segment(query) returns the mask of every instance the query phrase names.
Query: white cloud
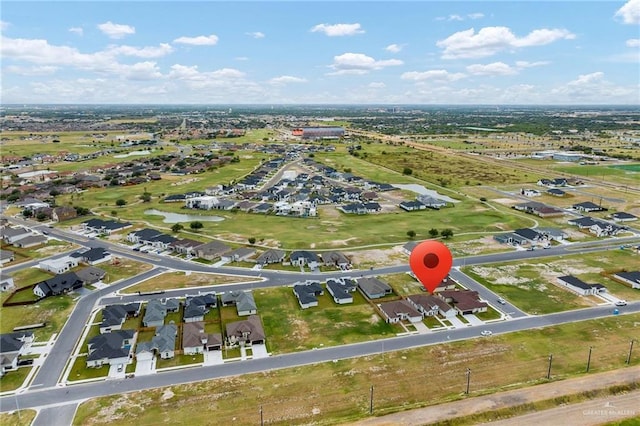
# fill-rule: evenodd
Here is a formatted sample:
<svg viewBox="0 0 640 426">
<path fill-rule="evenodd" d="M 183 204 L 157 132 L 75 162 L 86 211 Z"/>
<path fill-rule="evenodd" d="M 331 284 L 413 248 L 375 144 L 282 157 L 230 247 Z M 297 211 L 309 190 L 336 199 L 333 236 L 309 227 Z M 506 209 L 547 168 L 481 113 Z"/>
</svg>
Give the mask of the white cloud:
<svg viewBox="0 0 640 426">
<path fill-rule="evenodd" d="M 265 34 L 261 32 L 246 32 L 245 34 L 256 39 L 260 39 L 265 37 Z"/>
<path fill-rule="evenodd" d="M 146 62 L 137 63 L 130 65 L 120 64 L 118 67 L 118 74 L 123 78 L 129 80 L 134 80 L 138 81 L 143 80 L 153 80 L 163 77 L 155 62 L 144 61 Z"/>
<path fill-rule="evenodd" d="M 50 75 L 56 72 L 59 68 L 55 66 L 46 65 L 38 66 L 26 67 L 14 65 L 10 65 L 3 69 L 7 72 L 27 76 L 37 76 Z"/>
<path fill-rule="evenodd" d="M 469 19 L 470 19 L 474 20 L 483 18 L 485 15 L 482 13 L 472 13 L 467 15 Z"/>
<path fill-rule="evenodd" d="M 411 71 L 413 72 L 406 72 L 401 75 L 401 79 L 407 80 L 420 81 L 431 80 L 435 81 L 450 82 L 456 81 L 462 79 L 466 77 L 464 73 L 450 73 L 445 70 L 441 69 L 439 70 L 432 70 L 421 72 Z"/>
<path fill-rule="evenodd" d="M 377 89 L 385 88 L 386 86 L 384 82 L 372 82 L 368 84 L 369 89 L 370 88 Z"/>
<path fill-rule="evenodd" d="M 132 56 L 144 58 L 152 58 L 161 57 L 173 52 L 173 48 L 170 44 L 166 43 L 162 43 L 157 47 L 152 47 L 150 46 L 142 48 L 124 45 L 118 46 L 110 46 L 107 52 L 117 55 Z"/>
<path fill-rule="evenodd" d="M 110 21 L 98 25 L 98 29 L 106 35 L 111 38 L 115 39 L 119 39 L 129 35 L 135 34 L 135 28 L 128 25 L 116 24 Z"/>
<path fill-rule="evenodd" d="M 442 57 L 446 59 L 465 58 L 476 58 L 490 56 L 500 51 L 522 47 L 545 45 L 561 39 L 572 39 L 576 36 L 565 29 L 543 29 L 535 30 L 524 37 L 519 38 L 514 35 L 508 27 L 485 27 L 476 33 L 473 28 L 455 33 L 443 40 L 439 40 L 436 44 L 440 48 L 444 49 Z"/>
<path fill-rule="evenodd" d="M 516 67 L 521 69 L 542 66 L 547 65 L 551 62 L 547 61 L 538 61 L 534 62 L 522 61 L 516 61 Z"/>
<path fill-rule="evenodd" d="M 442 16 L 434 18 L 438 21 L 463 21 L 467 19 L 475 20 L 483 18 L 485 15 L 482 13 L 471 13 L 464 16 L 457 14 L 452 14 L 445 17 Z"/>
<path fill-rule="evenodd" d="M 640 0 L 630 0 L 618 10 L 616 12 L 614 16 L 617 18 L 621 18 L 624 24 L 640 24 Z"/>
<path fill-rule="evenodd" d="M 81 27 L 72 27 L 67 30 L 70 32 L 76 34 L 80 36 L 84 35 L 83 34 L 83 28 Z"/>
<path fill-rule="evenodd" d="M 238 57 L 233 58 L 238 61 L 248 61 L 249 59 L 249 58 L 245 56 L 242 56 Z"/>
<path fill-rule="evenodd" d="M 8 29 L 10 25 L 11 24 L 5 21 L 1 21 L 0 19 L 0 31 L 4 31 Z"/>
<path fill-rule="evenodd" d="M 219 40 L 217 36 L 212 34 L 212 35 L 206 36 L 186 37 L 188 36 L 179 37 L 172 42 L 176 43 L 181 44 L 202 46 L 207 45 L 216 45 Z"/>
<path fill-rule="evenodd" d="M 453 15 L 449 15 L 447 19 L 449 21 L 462 21 L 465 19 L 461 16 L 456 14 L 451 14 Z"/>
<path fill-rule="evenodd" d="M 395 44 L 391 44 L 387 46 L 386 45 L 385 50 L 394 53 L 398 53 L 403 49 L 404 45 Z"/>
<path fill-rule="evenodd" d="M 334 57 L 334 63 L 330 67 L 336 70 L 328 75 L 353 74 L 365 74 L 373 70 L 381 69 L 390 66 L 396 66 L 404 64 L 401 60 L 394 59 L 384 60 L 376 60 L 373 58 L 360 53 L 346 53 Z"/>
<path fill-rule="evenodd" d="M 503 76 L 508 75 L 512 75 L 517 74 L 517 70 L 506 64 L 502 62 L 495 62 L 488 64 L 475 64 L 467 66 L 466 69 L 470 74 L 477 75 Z"/>
<path fill-rule="evenodd" d="M 278 85 L 282 85 L 290 83 L 303 83 L 308 81 L 306 79 L 293 76 L 284 75 L 282 76 L 276 77 L 269 80 L 269 83 L 272 84 Z"/>
<path fill-rule="evenodd" d="M 319 24 L 315 26 L 311 29 L 311 32 L 321 32 L 328 36 L 348 36 L 365 33 L 365 31 L 361 29 L 361 25 L 358 23 L 352 24 L 336 24 L 332 25 L 328 24 Z"/>
<path fill-rule="evenodd" d="M 628 47 L 635 48 L 640 47 L 640 39 L 630 39 L 626 41 L 626 46 Z"/>
</svg>

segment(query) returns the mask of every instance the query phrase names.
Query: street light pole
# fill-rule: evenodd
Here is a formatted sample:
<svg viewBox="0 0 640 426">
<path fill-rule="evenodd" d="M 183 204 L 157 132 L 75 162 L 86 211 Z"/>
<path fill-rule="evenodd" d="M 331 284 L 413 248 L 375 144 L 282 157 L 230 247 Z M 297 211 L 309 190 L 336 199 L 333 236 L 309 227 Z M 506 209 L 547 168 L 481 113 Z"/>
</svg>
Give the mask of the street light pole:
<svg viewBox="0 0 640 426">
<path fill-rule="evenodd" d="M 469 368 L 467 368 L 466 375 L 467 377 L 466 390 L 465 394 L 469 394 L 470 387 L 470 383 L 471 369 Z"/>
<path fill-rule="evenodd" d="M 547 375 L 547 380 L 550 380 L 551 374 L 551 369 L 553 356 L 551 353 L 548 358 L 549 361 Z"/>
<path fill-rule="evenodd" d="M 373 399 L 374 387 L 372 384 L 370 387 L 370 406 L 369 413 L 372 414 L 373 412 Z"/>
<path fill-rule="evenodd" d="M 630 364 L 632 351 L 635 339 L 631 339 L 630 343 L 629 352 L 626 360 L 626 364 L 628 365 Z"/>
<path fill-rule="evenodd" d="M 587 363 L 586 372 L 588 373 L 590 369 L 590 365 L 592 350 L 592 346 L 590 346 L 589 349 L 588 359 Z"/>
<path fill-rule="evenodd" d="M 263 409 L 261 404 L 260 407 L 260 422 L 261 426 L 264 426 L 263 417 Z"/>
</svg>

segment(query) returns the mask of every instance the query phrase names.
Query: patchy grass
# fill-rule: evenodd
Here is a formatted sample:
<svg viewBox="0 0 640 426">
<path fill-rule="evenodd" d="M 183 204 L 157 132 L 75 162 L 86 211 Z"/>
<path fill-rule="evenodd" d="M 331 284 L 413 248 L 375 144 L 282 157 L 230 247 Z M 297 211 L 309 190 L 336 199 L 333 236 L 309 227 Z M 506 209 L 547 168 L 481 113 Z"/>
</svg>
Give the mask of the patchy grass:
<svg viewBox="0 0 640 426">
<path fill-rule="evenodd" d="M 74 304 L 70 296 L 65 295 L 46 298 L 35 304 L 29 305 L 4 307 L 0 308 L 0 314 L 2 319 L 0 322 L 0 332 L 4 333 L 11 332 L 14 327 L 46 322 L 46 327 L 34 330 L 35 337 L 39 341 L 46 341 L 55 333 L 59 333 L 72 311 Z"/>
<path fill-rule="evenodd" d="M 22 269 L 11 274 L 12 278 L 13 277 L 16 288 L 21 288 L 32 285 L 39 282 L 52 278 L 54 274 L 44 271 L 36 267 L 32 267 L 30 268 Z"/>
<path fill-rule="evenodd" d="M 267 337 L 267 343 L 272 353 L 293 352 L 317 347 L 338 345 L 390 337 L 403 331 L 401 326 L 384 322 L 359 292 L 353 292 L 354 304 L 336 305 L 327 292 L 318 298 L 319 306 L 302 310 L 291 288 L 262 289 L 256 292 L 256 299 Z"/>
<path fill-rule="evenodd" d="M 552 381 L 583 375 L 589 346 L 594 346 L 591 361 L 591 372 L 605 371 L 623 367 L 630 339 L 637 335 L 640 314 L 633 314 L 494 336 L 351 359 L 259 373 L 94 399 L 81 404 L 74 421 L 74 425 L 120 424 L 133 423 L 144 425 L 159 424 L 165 422 L 178 423 L 188 416 L 190 423 L 205 424 L 215 415 L 216 423 L 257 424 L 260 420 L 260 406 L 266 424 L 341 424 L 368 417 L 370 386 L 374 386 L 374 408 L 377 415 L 464 399 L 467 367 L 472 369 L 470 395 L 487 394 L 546 382 L 549 353 L 553 353 Z M 439 384 L 425 393 L 423 384 L 435 381 Z M 631 364 L 640 366 L 640 357 L 635 357 Z"/>
<path fill-rule="evenodd" d="M 14 390 L 22 386 L 26 379 L 29 373 L 33 367 L 20 367 L 16 370 L 6 372 L 4 376 L 0 380 L 0 392 L 4 392 Z"/>
<path fill-rule="evenodd" d="M 169 272 L 156 276 L 145 281 L 127 288 L 121 292 L 127 294 L 136 293 L 139 291 L 143 292 L 161 290 L 176 289 L 197 287 L 244 282 L 257 281 L 252 277 L 246 276 L 219 274 L 197 273 L 173 272 Z"/>
<path fill-rule="evenodd" d="M 113 261 L 107 262 L 96 266 L 108 272 L 103 282 L 108 284 L 140 274 L 151 269 L 152 265 L 150 264 L 139 262 L 124 258 L 118 258 L 117 263 Z"/>
<path fill-rule="evenodd" d="M 407 273 L 403 273 L 399 274 L 392 274 L 384 276 L 384 281 L 388 283 L 392 288 L 395 294 L 399 295 L 404 297 L 417 294 L 421 294 L 425 292 L 424 286 L 418 281 L 412 277 Z"/>
<path fill-rule="evenodd" d="M 104 365 L 98 368 L 88 368 L 86 364 L 86 356 L 78 356 L 75 360 L 72 367 L 67 380 L 71 382 L 83 380 L 100 378 L 107 377 L 109 372 L 109 365 Z"/>
<path fill-rule="evenodd" d="M 176 355 L 170 359 L 162 359 L 158 357 L 156 365 L 157 369 L 169 368 L 171 367 L 184 366 L 192 364 L 203 363 L 204 361 L 204 354 L 196 354 L 194 355 Z"/>
<path fill-rule="evenodd" d="M 0 423 L 4 426 L 27 426 L 31 425 L 37 413 L 35 410 L 26 409 L 17 411 L 0 413 Z"/>
</svg>

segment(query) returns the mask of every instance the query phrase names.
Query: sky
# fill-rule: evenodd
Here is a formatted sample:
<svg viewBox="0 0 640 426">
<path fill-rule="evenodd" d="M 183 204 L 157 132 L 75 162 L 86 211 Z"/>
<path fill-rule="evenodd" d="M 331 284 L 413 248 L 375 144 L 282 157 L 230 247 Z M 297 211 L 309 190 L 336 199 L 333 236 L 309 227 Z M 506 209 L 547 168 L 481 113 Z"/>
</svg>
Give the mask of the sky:
<svg viewBox="0 0 640 426">
<path fill-rule="evenodd" d="M 608 1 L 324 1 L 47 1 L 43 2 L 3 0 L 0 18 L 1 104 L 301 104 L 594 105 L 601 104 L 640 105 L 640 0 Z"/>
</svg>

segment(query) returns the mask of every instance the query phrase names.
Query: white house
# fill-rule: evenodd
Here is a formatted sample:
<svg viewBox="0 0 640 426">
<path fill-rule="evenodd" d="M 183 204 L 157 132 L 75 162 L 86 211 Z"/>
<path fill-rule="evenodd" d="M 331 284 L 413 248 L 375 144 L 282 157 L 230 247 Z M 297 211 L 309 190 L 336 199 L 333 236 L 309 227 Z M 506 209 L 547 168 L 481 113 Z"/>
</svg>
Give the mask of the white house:
<svg viewBox="0 0 640 426">
<path fill-rule="evenodd" d="M 78 266 L 78 258 L 70 256 L 63 256 L 65 257 L 54 259 L 47 259 L 39 262 L 38 267 L 46 271 L 51 272 L 55 274 L 61 274 L 67 272 L 71 269 Z"/>
</svg>

